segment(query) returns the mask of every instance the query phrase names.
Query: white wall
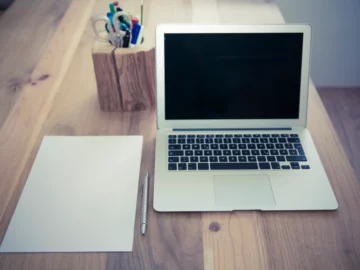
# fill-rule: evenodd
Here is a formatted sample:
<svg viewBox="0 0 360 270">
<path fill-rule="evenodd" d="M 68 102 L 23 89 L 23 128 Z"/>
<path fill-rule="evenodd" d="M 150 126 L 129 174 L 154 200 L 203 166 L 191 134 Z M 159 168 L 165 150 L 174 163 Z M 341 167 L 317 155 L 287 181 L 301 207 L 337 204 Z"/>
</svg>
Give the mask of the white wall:
<svg viewBox="0 0 360 270">
<path fill-rule="evenodd" d="M 282 12 L 287 23 L 309 23 L 312 27 L 312 41 L 311 70 L 311 76 L 316 86 L 343 86 L 347 87 L 356 86 L 360 86 L 360 0 L 274 0 L 277 4 Z"/>
</svg>

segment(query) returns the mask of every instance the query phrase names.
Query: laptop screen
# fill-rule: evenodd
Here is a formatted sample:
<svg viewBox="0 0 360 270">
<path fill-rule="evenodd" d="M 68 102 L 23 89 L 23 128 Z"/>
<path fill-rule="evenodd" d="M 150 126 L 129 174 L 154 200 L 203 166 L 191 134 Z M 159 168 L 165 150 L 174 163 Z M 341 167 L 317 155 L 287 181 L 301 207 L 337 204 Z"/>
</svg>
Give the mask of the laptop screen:
<svg viewBox="0 0 360 270">
<path fill-rule="evenodd" d="M 299 119 L 301 67 L 302 55 L 303 33 L 191 33 L 164 34 L 165 76 L 165 120 L 199 120 L 244 119 Z"/>
</svg>

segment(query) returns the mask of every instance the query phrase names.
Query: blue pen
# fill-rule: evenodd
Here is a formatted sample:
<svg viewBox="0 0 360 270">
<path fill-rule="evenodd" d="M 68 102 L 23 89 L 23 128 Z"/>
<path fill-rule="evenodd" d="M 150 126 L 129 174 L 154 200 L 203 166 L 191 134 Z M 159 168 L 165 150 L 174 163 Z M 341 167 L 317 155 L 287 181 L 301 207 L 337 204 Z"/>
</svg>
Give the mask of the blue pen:
<svg viewBox="0 0 360 270">
<path fill-rule="evenodd" d="M 141 25 L 137 23 L 137 24 L 134 25 L 132 31 L 132 35 L 131 44 L 133 44 L 135 46 L 137 42 L 138 37 L 141 29 Z"/>
</svg>

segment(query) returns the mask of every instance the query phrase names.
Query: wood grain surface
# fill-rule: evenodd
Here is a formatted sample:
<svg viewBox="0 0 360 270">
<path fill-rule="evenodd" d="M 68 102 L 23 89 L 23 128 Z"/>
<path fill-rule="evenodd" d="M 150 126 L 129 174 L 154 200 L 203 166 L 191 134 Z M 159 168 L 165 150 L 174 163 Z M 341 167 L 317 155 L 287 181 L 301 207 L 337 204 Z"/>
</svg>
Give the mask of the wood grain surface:
<svg viewBox="0 0 360 270">
<path fill-rule="evenodd" d="M 360 264 L 360 191 L 358 183 L 316 90 L 311 82 L 309 97 L 308 125 L 339 203 L 339 210 L 331 212 L 271 212 L 243 211 L 228 213 L 157 213 L 150 207 L 148 234 L 140 236 L 139 227 L 140 196 L 138 202 L 133 253 L 13 254 L 0 254 L 0 269 L 357 269 Z M 0 131 L 0 236 L 4 235 L 44 135 L 144 135 L 144 142 L 140 178 L 148 171 L 153 172 L 156 123 L 155 110 L 129 112 L 102 112 L 97 101 L 97 88 L 91 56 L 91 49 L 94 38 L 88 18 L 93 8 L 93 15 L 106 11 L 107 1 L 86 1 L 86 10 L 81 0 L 72 2 L 34 72 L 38 70 L 40 74 L 50 74 L 42 84 L 36 86 L 36 93 L 26 86 L 8 115 Z M 164 22 L 247 23 L 282 23 L 283 19 L 276 5 L 267 1 L 203 0 L 183 1 L 147 0 L 144 7 L 146 28 L 145 37 L 153 41 L 156 23 Z M 124 0 L 121 4 L 135 14 L 140 11 L 136 1 Z M 150 205 L 152 205 L 152 182 L 151 178 L 150 193 Z M 77 27 L 72 22 L 76 19 Z M 56 51 L 56 56 L 50 53 Z"/>
<path fill-rule="evenodd" d="M 36 65 L 42 56 L 62 19 L 67 10 L 71 0 L 65 0 L 61 1 L 55 0 L 34 0 L 30 1 L 24 0 L 17 0 L 0 16 L 0 114 L 0 128 L 26 85 L 35 86 L 41 80 L 41 76 L 31 76 Z"/>
</svg>

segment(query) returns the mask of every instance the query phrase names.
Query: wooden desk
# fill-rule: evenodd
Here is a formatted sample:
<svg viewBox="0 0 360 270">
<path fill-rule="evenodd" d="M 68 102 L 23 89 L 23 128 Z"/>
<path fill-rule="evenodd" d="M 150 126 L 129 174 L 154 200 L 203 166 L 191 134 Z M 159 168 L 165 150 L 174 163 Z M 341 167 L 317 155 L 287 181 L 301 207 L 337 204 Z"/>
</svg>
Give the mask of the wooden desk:
<svg viewBox="0 0 360 270">
<path fill-rule="evenodd" d="M 355 269 L 360 267 L 360 191 L 357 181 L 312 82 L 310 83 L 308 125 L 340 205 L 339 210 L 331 212 L 283 212 L 189 213 L 157 213 L 150 209 L 148 233 L 144 238 L 139 231 L 139 208 L 137 214 L 133 253 L 94 253 L 4 254 L 0 254 L 0 269 L 204 269 Z M 53 36 L 31 74 L 29 82 L 24 84 L 0 129 L 0 235 L 2 240 L 42 139 L 43 135 L 144 135 L 144 143 L 141 176 L 147 171 L 154 171 L 154 148 L 156 127 L 154 111 L 130 113 L 105 113 L 100 111 L 96 94 L 96 88 L 91 57 L 91 48 L 94 37 L 89 21 L 90 14 L 105 13 L 108 1 L 73 0 L 58 25 Z M 154 28 L 157 23 L 164 22 L 225 23 L 282 23 L 283 19 L 277 7 L 269 1 L 211 0 L 195 0 L 191 1 L 175 0 L 145 0 L 145 13 L 146 37 L 154 42 Z M 138 1 L 122 0 L 121 5 L 135 13 L 139 12 Z M 16 47 L 8 50 L 8 54 L 16 52 Z M 149 202 L 152 206 L 152 195 Z"/>
</svg>

